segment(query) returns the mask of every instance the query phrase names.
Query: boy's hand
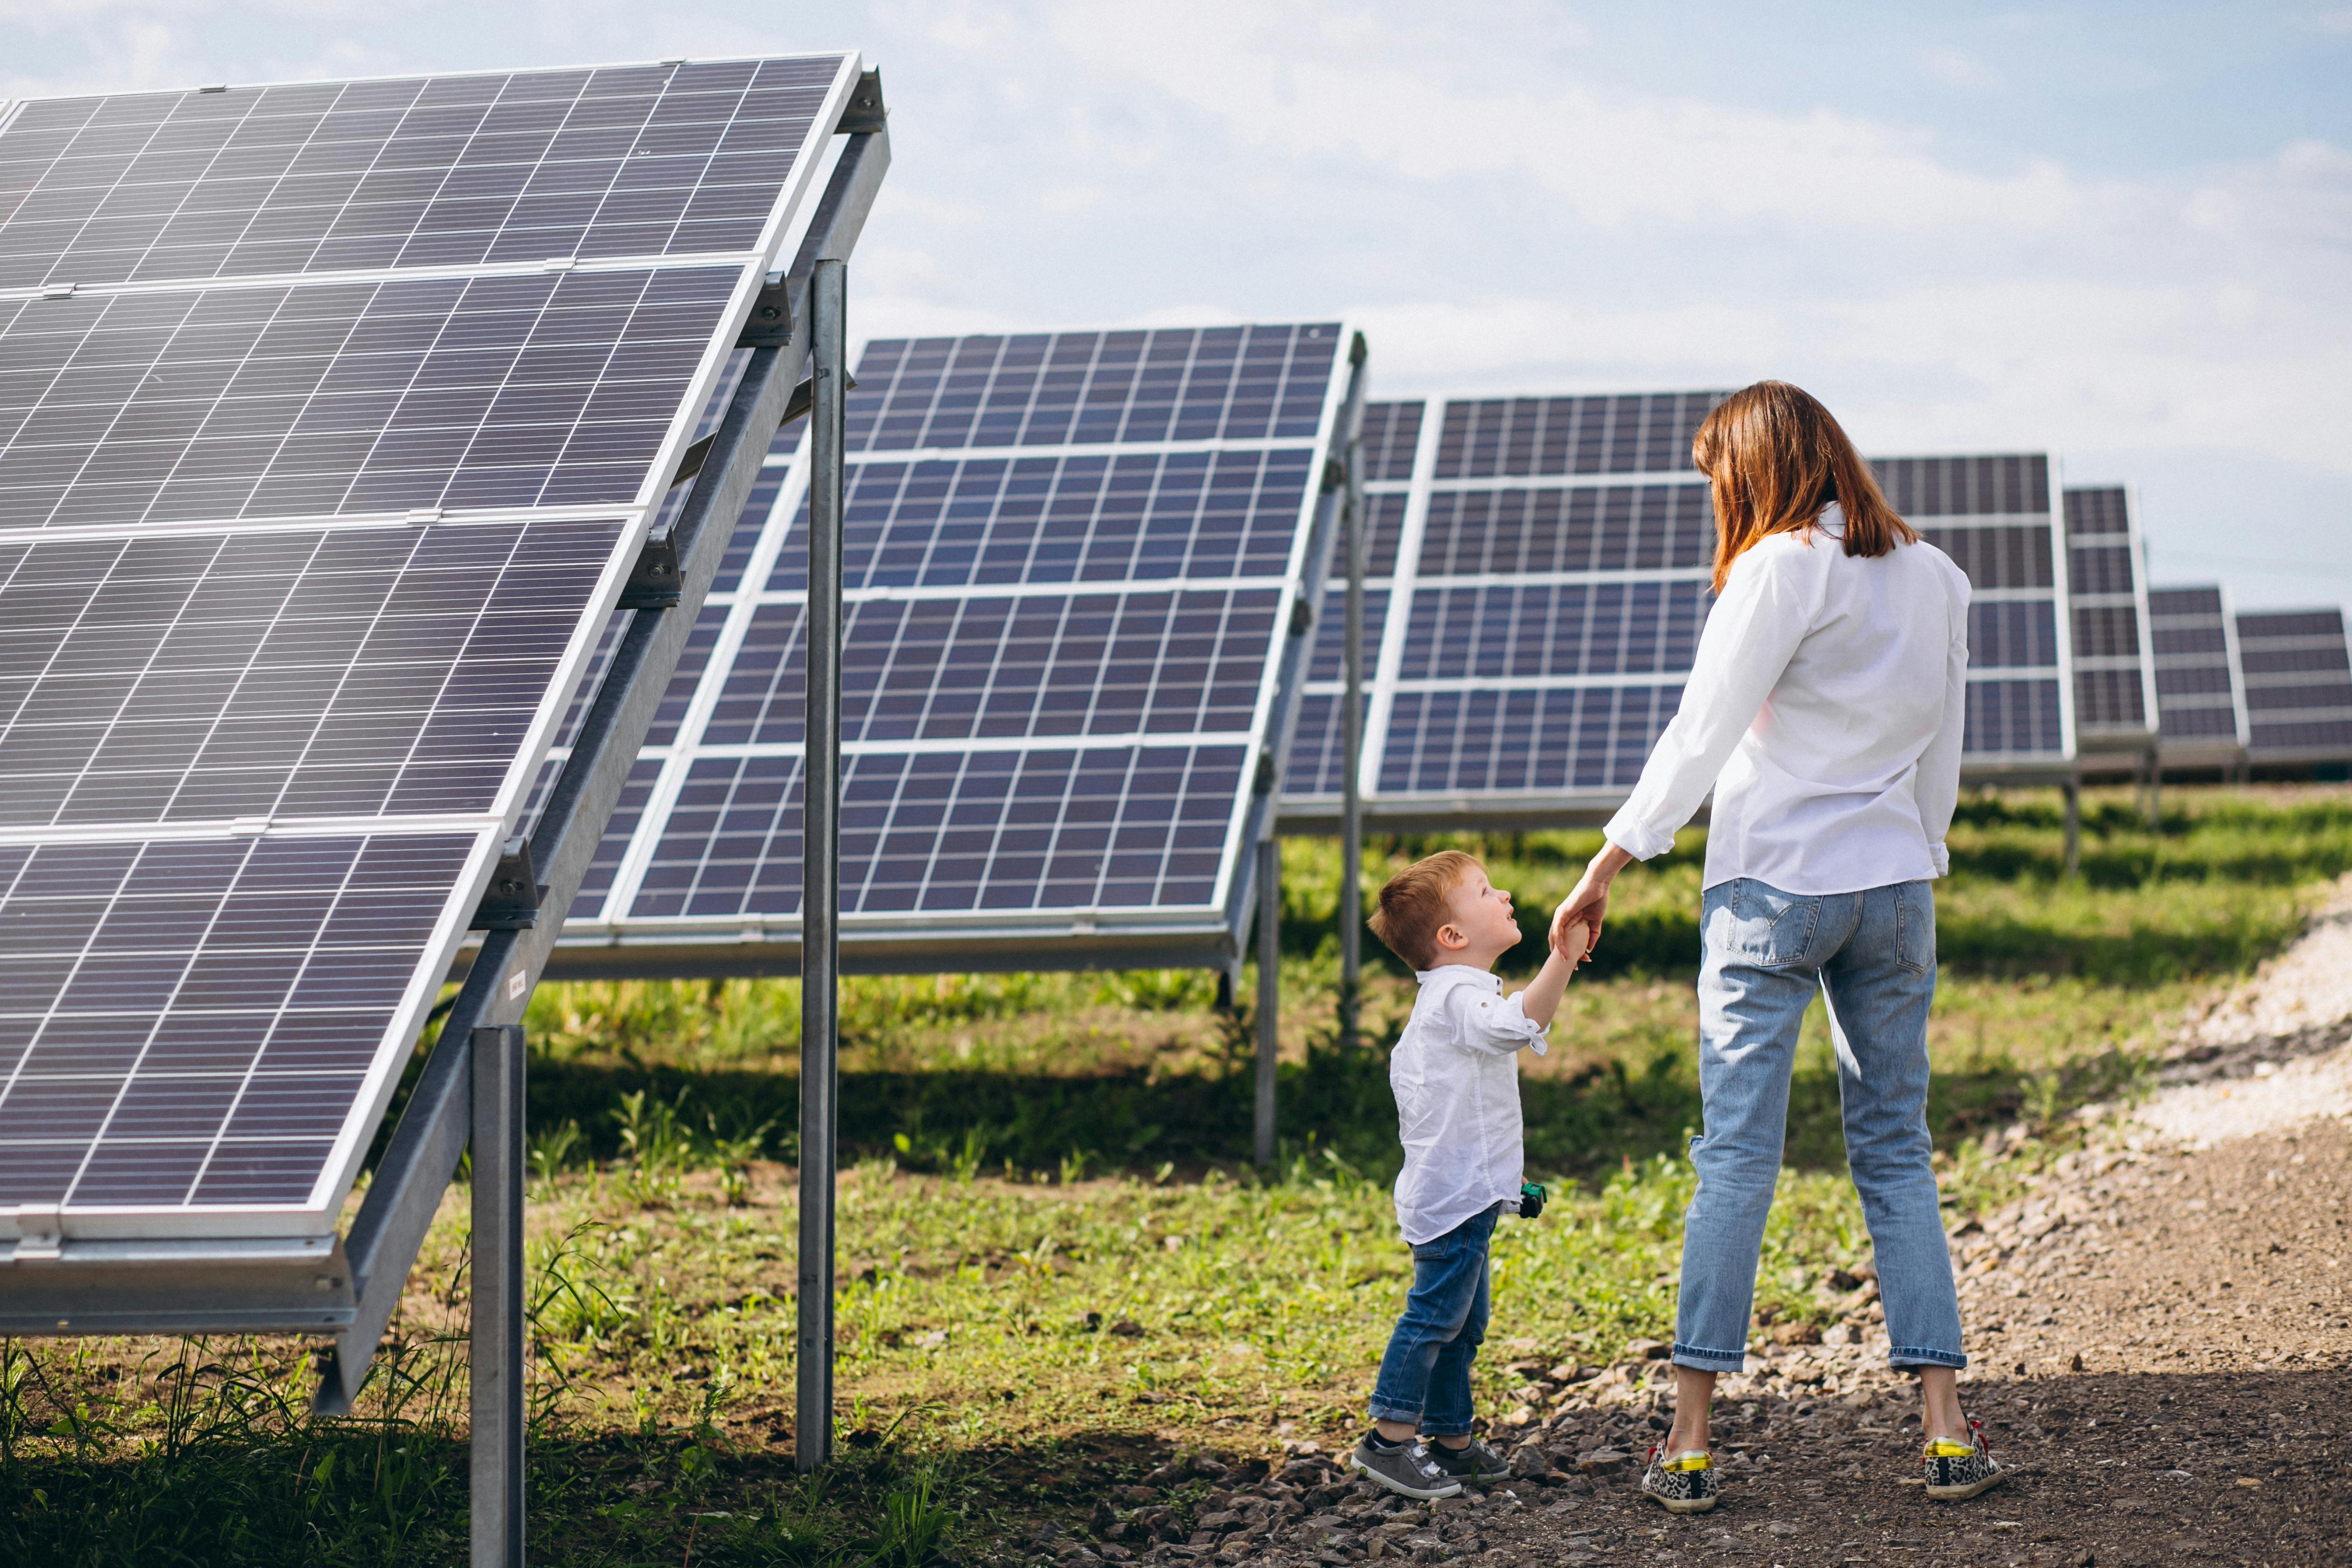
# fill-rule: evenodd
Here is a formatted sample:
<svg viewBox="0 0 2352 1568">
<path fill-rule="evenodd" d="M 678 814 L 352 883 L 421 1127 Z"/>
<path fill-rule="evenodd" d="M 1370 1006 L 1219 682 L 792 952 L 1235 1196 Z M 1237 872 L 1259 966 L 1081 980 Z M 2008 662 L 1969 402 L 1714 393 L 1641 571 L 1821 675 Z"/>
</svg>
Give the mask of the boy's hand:
<svg viewBox="0 0 2352 1568">
<path fill-rule="evenodd" d="M 1554 946 L 1559 954 L 1572 965 L 1587 961 L 1591 948 L 1591 927 L 1580 920 L 1571 919 L 1564 925 L 1556 925 Z"/>
</svg>

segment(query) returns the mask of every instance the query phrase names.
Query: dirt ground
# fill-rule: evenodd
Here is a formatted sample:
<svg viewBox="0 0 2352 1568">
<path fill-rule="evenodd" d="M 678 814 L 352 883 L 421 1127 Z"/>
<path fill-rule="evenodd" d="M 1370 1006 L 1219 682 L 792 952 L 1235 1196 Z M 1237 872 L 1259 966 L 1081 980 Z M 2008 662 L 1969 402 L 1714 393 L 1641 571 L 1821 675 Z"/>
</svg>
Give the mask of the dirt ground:
<svg viewBox="0 0 2352 1568">
<path fill-rule="evenodd" d="M 1670 1517 L 1634 1489 L 1641 1458 L 1665 1420 L 1664 1363 L 1620 1366 L 1563 1391 L 1559 1414 L 1501 1435 L 1528 1476 L 1430 1509 L 1408 1504 L 1340 1476 L 1326 1454 L 1298 1454 L 1271 1475 L 1263 1462 L 1213 1476 L 1170 1468 L 1097 1507 L 1091 1527 L 1036 1544 L 1071 1568 L 1094 1563 L 1339 1565 L 1385 1558 L 1517 1565 L 1748 1563 L 1783 1567 L 1897 1563 L 2173 1568 L 2207 1563 L 2321 1565 L 2352 1563 L 2352 1489 L 2344 1478 L 2352 1427 L 2352 1244 L 2344 1196 L 2352 1179 L 2352 1121 L 2329 1116 L 2200 1148 L 2169 1145 L 2142 1124 L 2116 1125 L 2021 1203 L 1956 1237 L 1974 1365 L 1963 1394 L 2012 1479 L 1971 1503 L 1931 1504 L 1918 1490 L 1914 1392 L 1873 1365 L 1866 1305 L 1856 1308 L 1853 1345 L 1773 1348 L 1762 1370 L 1724 1386 L 1716 1434 L 1726 1480 L 1722 1503 L 1707 1515 Z M 2212 1083 L 2173 1092 L 2221 1096 Z"/>
</svg>

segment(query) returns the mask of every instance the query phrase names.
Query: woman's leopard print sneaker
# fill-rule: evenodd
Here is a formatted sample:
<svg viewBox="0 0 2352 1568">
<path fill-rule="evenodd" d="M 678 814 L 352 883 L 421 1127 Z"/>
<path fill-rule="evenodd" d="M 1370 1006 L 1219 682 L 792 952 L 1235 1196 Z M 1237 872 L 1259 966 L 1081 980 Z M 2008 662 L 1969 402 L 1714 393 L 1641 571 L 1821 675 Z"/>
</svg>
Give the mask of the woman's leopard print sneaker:
<svg viewBox="0 0 2352 1568">
<path fill-rule="evenodd" d="M 1705 1512 L 1715 1508 L 1719 1492 L 1710 1454 L 1704 1450 L 1695 1450 L 1667 1459 L 1663 1446 L 1654 1446 L 1649 1451 L 1649 1462 L 1641 1484 L 1642 1490 L 1674 1513 Z"/>
<path fill-rule="evenodd" d="M 1969 1440 L 1966 1443 L 1939 1438 L 1924 1446 L 1922 1458 L 1927 1498 L 1940 1500 L 1958 1500 L 1973 1498 L 2000 1483 L 2009 1473 L 1990 1458 L 1980 1423 L 1969 1421 Z"/>
</svg>

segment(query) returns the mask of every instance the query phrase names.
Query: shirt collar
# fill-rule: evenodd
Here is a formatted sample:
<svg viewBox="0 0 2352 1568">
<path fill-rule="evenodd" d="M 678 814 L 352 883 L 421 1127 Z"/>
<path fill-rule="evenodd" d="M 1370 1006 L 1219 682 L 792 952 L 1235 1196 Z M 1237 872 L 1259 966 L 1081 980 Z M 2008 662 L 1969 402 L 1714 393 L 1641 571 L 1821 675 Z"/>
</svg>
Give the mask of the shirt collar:
<svg viewBox="0 0 2352 1568">
<path fill-rule="evenodd" d="M 1416 981 L 1423 985 L 1441 979 L 1458 984 L 1475 982 L 1491 990 L 1499 992 L 1501 987 L 1500 977 L 1493 972 L 1465 964 L 1444 964 L 1432 969 L 1416 972 Z"/>
<path fill-rule="evenodd" d="M 1814 521 L 1814 526 L 1833 537 L 1843 538 L 1847 524 L 1841 507 L 1836 501 L 1831 501 Z"/>
</svg>

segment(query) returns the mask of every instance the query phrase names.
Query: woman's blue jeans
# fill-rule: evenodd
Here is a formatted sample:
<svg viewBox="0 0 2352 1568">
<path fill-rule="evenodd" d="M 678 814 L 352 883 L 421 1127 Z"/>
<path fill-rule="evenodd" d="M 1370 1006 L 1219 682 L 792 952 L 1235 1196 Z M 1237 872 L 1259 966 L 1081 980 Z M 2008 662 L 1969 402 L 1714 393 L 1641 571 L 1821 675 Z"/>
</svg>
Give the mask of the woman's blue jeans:
<svg viewBox="0 0 2352 1568">
<path fill-rule="evenodd" d="M 1417 1423 L 1420 1433 L 1432 1436 L 1465 1436 L 1472 1432 L 1474 1413 L 1470 1370 L 1489 1318 L 1489 1251 L 1491 1237 L 1501 1210 L 1500 1205 L 1475 1215 L 1438 1238 L 1412 1246 L 1415 1278 L 1381 1365 L 1368 1411 L 1371 1419 Z"/>
<path fill-rule="evenodd" d="M 1783 1156 L 1789 1089 L 1801 1018 L 1817 987 L 1826 997 L 1835 1047 L 1847 1157 L 1873 1241 L 1893 1365 L 1966 1366 L 1957 1299 L 1925 1113 L 1930 1073 L 1925 1032 L 1936 981 L 1934 904 L 1929 882 L 1914 881 L 1836 895 L 1794 896 L 1748 878 L 1708 888 L 1702 900 L 1703 964 L 1698 986 L 1704 1132 L 1690 1144 L 1699 1185 L 1686 1214 L 1674 1363 L 1700 1370 L 1742 1369 L 1761 1239 Z"/>
</svg>

